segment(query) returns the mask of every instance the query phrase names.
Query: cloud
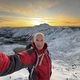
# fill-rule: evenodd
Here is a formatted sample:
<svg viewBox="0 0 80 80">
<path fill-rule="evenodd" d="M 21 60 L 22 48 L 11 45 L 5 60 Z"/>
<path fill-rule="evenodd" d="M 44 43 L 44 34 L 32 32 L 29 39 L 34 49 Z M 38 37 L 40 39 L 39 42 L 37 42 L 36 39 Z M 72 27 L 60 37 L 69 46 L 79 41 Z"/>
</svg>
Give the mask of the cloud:
<svg viewBox="0 0 80 80">
<path fill-rule="evenodd" d="M 80 15 L 80 0 L 75 0 L 77 1 L 73 0 L 0 0 L 0 11 L 5 11 L 5 13 L 8 12 L 9 13 L 13 13 L 11 14 L 16 13 L 14 14 L 30 17 L 43 17 L 48 16 L 46 17 L 54 15 L 66 14 L 64 15 L 79 17 Z"/>
<path fill-rule="evenodd" d="M 9 18 L 0 17 L 0 23 L 8 22 L 14 20 Z"/>
<path fill-rule="evenodd" d="M 57 2 L 54 0 L 18 0 L 20 1 L 16 0 L 4 0 L 6 1 L 1 1 L 0 4 L 0 12 L 2 10 L 3 11 L 11 13 L 14 13 L 27 16 L 43 16 L 47 14 L 46 12 L 48 9 L 57 5 Z"/>
</svg>

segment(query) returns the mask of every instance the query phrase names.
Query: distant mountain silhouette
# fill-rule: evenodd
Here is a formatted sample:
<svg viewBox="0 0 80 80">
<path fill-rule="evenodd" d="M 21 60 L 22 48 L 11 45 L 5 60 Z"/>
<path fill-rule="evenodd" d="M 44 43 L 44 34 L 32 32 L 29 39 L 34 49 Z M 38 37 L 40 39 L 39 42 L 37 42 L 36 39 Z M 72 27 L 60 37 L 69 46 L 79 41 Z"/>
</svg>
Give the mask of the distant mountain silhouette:
<svg viewBox="0 0 80 80">
<path fill-rule="evenodd" d="M 35 27 L 50 27 L 50 25 L 46 23 L 45 23 L 43 24 L 42 24 L 34 26 Z"/>
</svg>

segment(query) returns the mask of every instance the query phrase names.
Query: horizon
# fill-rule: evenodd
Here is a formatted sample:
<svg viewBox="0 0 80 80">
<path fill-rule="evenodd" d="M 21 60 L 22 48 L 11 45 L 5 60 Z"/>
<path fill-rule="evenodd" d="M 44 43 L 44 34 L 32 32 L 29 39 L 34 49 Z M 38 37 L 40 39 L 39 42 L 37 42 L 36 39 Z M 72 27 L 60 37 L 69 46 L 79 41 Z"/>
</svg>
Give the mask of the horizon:
<svg viewBox="0 0 80 80">
<path fill-rule="evenodd" d="M 30 28 L 37 27 L 41 27 L 41 25 L 44 25 L 44 28 L 45 26 L 46 28 L 45 24 L 46 25 L 49 27 L 80 27 L 80 26 L 52 26 L 46 23 L 41 24 L 32 26 L 7 26 L 1 27 L 0 25 L 0 28 Z M 43 26 L 42 26 L 42 27 L 43 27 Z"/>
<path fill-rule="evenodd" d="M 80 0 L 0 0 L 0 27 L 7 27 L 7 26 L 11 27 L 15 26 L 13 27 L 21 27 L 19 26 L 26 27 L 32 27 L 38 25 L 43 24 L 45 23 L 50 25 L 51 26 L 80 26 Z"/>
</svg>

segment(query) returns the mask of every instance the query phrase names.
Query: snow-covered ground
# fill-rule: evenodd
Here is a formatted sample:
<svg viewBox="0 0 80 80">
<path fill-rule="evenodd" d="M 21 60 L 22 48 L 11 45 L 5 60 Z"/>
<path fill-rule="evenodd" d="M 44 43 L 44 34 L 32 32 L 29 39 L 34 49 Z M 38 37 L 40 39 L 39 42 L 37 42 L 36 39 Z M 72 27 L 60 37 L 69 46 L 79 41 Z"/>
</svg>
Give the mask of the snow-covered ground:
<svg viewBox="0 0 80 80">
<path fill-rule="evenodd" d="M 28 30 L 24 28 L 25 29 L 15 29 L 11 31 L 15 34 L 11 37 L 16 37 L 21 36 L 27 34 L 27 33 L 31 35 L 37 32 L 43 32 L 45 35 L 46 41 L 48 44 L 48 48 L 50 52 L 52 60 L 52 73 L 51 80 L 80 80 L 80 28 L 76 28 L 64 27 L 63 28 L 59 27 L 49 27 L 49 25 L 45 24 L 46 25 L 42 25 L 31 28 L 28 28 Z M 28 69 L 23 69 L 19 71 L 4 77 L 0 77 L 0 80 L 27 80 L 28 74 L 29 74 L 27 70 Z M 0 51 L 2 51 L 6 54 L 8 55 L 13 54 L 15 53 L 12 50 L 16 47 L 25 47 L 26 45 L 17 44 L 17 43 L 15 44 L 6 44 L 0 45 Z M 3 30 L 0 30 L 0 34 L 1 32 Z"/>
</svg>

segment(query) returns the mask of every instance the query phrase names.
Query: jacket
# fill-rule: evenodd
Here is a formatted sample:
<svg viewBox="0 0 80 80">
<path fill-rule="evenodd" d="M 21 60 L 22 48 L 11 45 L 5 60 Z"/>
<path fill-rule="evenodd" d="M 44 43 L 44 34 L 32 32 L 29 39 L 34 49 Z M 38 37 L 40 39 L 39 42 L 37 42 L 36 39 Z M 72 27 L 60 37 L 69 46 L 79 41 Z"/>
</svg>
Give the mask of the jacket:
<svg viewBox="0 0 80 80">
<path fill-rule="evenodd" d="M 26 51 L 26 50 L 19 53 L 15 55 L 6 56 L 8 55 L 6 55 L 2 52 L 0 52 L 0 76 L 2 76 L 10 74 L 23 68 L 29 67 L 27 68 L 31 69 L 29 68 L 33 69 L 33 66 L 35 66 L 35 67 L 31 75 L 31 79 L 29 76 L 29 80 L 50 80 L 51 72 L 51 60 L 49 56 L 49 53 L 47 48 L 47 44 L 45 42 L 43 49 L 42 50 L 38 50 L 35 45 L 36 44 L 32 43 L 32 49 L 30 49 Z M 37 59 L 35 54 L 35 52 L 37 55 Z M 37 65 L 34 65 L 35 63 Z"/>
</svg>

